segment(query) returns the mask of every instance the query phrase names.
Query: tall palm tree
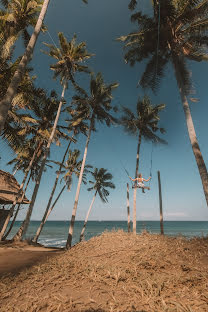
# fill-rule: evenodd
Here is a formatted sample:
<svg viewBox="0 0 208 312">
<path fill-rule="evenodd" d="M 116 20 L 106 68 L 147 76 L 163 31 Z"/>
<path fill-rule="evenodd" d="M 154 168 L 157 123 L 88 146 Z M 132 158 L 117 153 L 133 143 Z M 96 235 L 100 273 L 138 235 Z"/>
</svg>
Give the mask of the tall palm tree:
<svg viewBox="0 0 208 312">
<path fill-rule="evenodd" d="M 159 116 L 160 111 L 165 108 L 165 104 L 160 104 L 156 106 L 152 105 L 148 96 L 144 96 L 143 99 L 138 98 L 136 109 L 136 114 L 132 112 L 129 108 L 123 107 L 123 115 L 120 122 L 126 132 L 131 135 L 136 136 L 138 139 L 137 148 L 136 163 L 135 178 L 139 177 L 138 176 L 140 149 L 142 139 L 150 141 L 154 143 L 166 143 L 165 141 L 156 135 L 156 132 L 159 131 L 163 134 L 165 132 L 164 128 L 159 128 L 158 123 L 160 119 Z M 136 193 L 137 189 L 135 186 L 134 190 L 133 201 L 133 233 L 136 234 Z"/>
<path fill-rule="evenodd" d="M 91 135 L 91 132 L 95 130 L 95 125 L 96 121 L 99 122 L 104 123 L 109 127 L 116 119 L 109 113 L 113 108 L 111 104 L 112 98 L 112 90 L 118 87 L 118 83 L 114 83 L 107 85 L 105 84 L 101 73 L 99 73 L 94 77 L 92 74 L 90 84 L 90 95 L 84 94 L 75 95 L 72 102 L 75 107 L 74 112 L 71 112 L 72 116 L 73 116 L 71 122 L 73 127 L 73 122 L 76 126 L 80 122 L 84 120 L 89 120 L 89 125 L 86 142 L 81 169 L 78 182 L 75 198 L 74 206 L 72 212 L 72 214 L 66 246 L 67 249 L 71 247 L 73 233 L 80 190 L 83 175 L 89 143 Z"/>
<path fill-rule="evenodd" d="M 164 0 L 153 0 L 154 18 L 143 15 L 142 12 L 137 12 L 131 16 L 132 21 L 138 23 L 138 30 L 126 36 L 121 37 L 118 39 L 125 42 L 125 60 L 133 66 L 137 62 L 142 62 L 145 58 L 149 60 L 140 81 L 140 85 L 145 88 L 150 86 L 154 92 L 157 90 L 161 79 L 164 75 L 165 68 L 169 62 L 173 67 L 178 86 L 185 115 L 189 137 L 200 175 L 207 204 L 208 204 L 208 175 L 207 170 L 198 142 L 187 98 L 192 92 L 191 80 L 188 68 L 187 61 L 199 61 L 208 60 L 208 55 L 207 51 L 208 41 L 207 33 L 208 27 L 208 1 L 196 0 L 184 1 L 172 0 L 168 1 Z"/>
<path fill-rule="evenodd" d="M 44 18 L 49 4 L 50 0 L 44 0 L 39 16 L 32 35 L 30 39 L 24 54 L 19 64 L 17 69 L 14 74 L 9 85 L 6 93 L 4 97 L 0 102 L 0 133 L 2 132 L 7 116 L 9 110 L 13 99 L 17 91 L 17 89 L 21 81 L 25 71 L 27 65 L 32 58 L 33 51 L 39 34 L 40 33 Z"/>
<path fill-rule="evenodd" d="M 86 216 L 83 227 L 82 232 L 81 230 L 80 241 L 82 241 L 83 240 L 84 234 L 89 216 L 97 194 L 98 193 L 102 201 L 105 203 L 108 201 L 107 197 L 109 196 L 109 192 L 106 188 L 116 189 L 115 188 L 115 186 L 111 181 L 113 177 L 112 174 L 108 173 L 107 170 L 107 169 L 102 168 L 100 169 L 94 168 L 94 171 L 90 171 L 91 174 L 94 180 L 95 181 L 89 181 L 90 184 L 94 184 L 87 190 L 90 191 L 95 190 L 95 192 L 91 203 Z"/>
</svg>

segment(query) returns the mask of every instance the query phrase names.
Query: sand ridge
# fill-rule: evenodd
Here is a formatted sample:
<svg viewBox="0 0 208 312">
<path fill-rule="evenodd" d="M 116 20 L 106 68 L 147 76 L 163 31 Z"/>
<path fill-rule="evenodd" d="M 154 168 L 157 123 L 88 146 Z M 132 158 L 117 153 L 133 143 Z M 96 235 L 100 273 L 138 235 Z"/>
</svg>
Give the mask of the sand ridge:
<svg viewBox="0 0 208 312">
<path fill-rule="evenodd" d="M 5 312 L 22 311 L 60 311 L 85 312 L 89 311 L 104 312 L 158 312 L 208 312 L 208 238 L 196 238 L 189 240 L 182 237 L 169 237 L 145 233 L 136 236 L 120 231 L 115 232 L 106 232 L 85 242 L 78 244 L 70 250 L 50 258 L 44 263 L 39 264 L 19 273 L 16 277 L 9 275 L 2 278 L 0 285 L 1 289 L 0 296 L 1 307 L 0 311 Z"/>
</svg>

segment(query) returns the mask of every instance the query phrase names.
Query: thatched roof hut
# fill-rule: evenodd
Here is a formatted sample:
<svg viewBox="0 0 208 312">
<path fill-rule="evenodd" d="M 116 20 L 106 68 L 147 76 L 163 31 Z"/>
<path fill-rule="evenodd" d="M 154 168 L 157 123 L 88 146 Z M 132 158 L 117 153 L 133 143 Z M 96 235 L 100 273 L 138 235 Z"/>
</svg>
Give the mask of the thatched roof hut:
<svg viewBox="0 0 208 312">
<path fill-rule="evenodd" d="M 16 198 L 17 195 L 20 188 L 20 186 L 14 176 L 7 172 L 0 170 L 0 204 L 7 205 L 12 204 Z M 29 201 L 25 196 L 22 204 L 29 204 Z M 21 193 L 18 197 L 18 199 L 17 203 L 19 203 L 21 199 L 22 193 L 21 191 Z"/>
</svg>

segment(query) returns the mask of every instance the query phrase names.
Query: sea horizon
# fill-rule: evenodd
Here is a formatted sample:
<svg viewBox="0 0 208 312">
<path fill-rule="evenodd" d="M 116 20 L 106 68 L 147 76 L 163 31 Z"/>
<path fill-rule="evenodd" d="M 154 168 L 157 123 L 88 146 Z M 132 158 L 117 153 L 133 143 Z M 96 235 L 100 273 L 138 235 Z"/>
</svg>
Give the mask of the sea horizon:
<svg viewBox="0 0 208 312">
<path fill-rule="evenodd" d="M 187 238 L 198 237 L 204 237 L 208 236 L 208 221 L 163 221 L 164 229 L 164 234 L 170 236 L 182 236 Z M 70 220 L 51 220 L 47 221 L 42 231 L 38 241 L 39 243 L 48 247 L 64 247 L 67 239 Z M 118 230 L 120 229 L 126 232 L 128 231 L 127 221 L 122 220 L 118 221 L 110 220 L 103 220 L 99 221 L 91 220 L 87 223 L 84 240 L 88 240 L 95 236 L 101 235 L 103 232 L 108 231 Z M 142 231 L 147 231 L 152 234 L 160 234 L 160 221 L 148 220 L 138 220 L 137 223 L 137 234 L 144 232 Z M 77 220 L 75 223 L 72 243 L 73 245 L 79 242 L 80 234 L 85 220 Z M 39 220 L 32 220 L 30 223 L 27 234 L 25 238 L 29 239 L 33 238 L 39 226 L 40 222 Z M 15 221 L 14 227 L 7 239 L 11 239 L 18 229 L 22 222 L 23 221 Z M 132 220 L 131 222 L 131 231 L 132 229 Z"/>
</svg>

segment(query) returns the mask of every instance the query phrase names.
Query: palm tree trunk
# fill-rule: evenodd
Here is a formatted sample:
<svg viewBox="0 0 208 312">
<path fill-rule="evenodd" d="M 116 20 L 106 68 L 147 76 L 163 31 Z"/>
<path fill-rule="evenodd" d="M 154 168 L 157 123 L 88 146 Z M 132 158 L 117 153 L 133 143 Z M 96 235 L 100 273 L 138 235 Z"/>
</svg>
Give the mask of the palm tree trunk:
<svg viewBox="0 0 208 312">
<path fill-rule="evenodd" d="M 50 207 L 54 194 L 56 189 L 60 174 L 64 162 L 69 149 L 70 145 L 72 141 L 70 140 L 69 144 L 68 145 L 62 160 L 62 162 L 59 168 L 59 170 L 56 177 L 54 184 L 49 200 L 43 217 L 40 225 L 33 240 L 35 242 L 37 242 L 38 239 L 44 225 L 46 221 L 46 217 L 48 217 L 48 211 Z"/>
<path fill-rule="evenodd" d="M 175 71 L 178 86 L 182 102 L 186 120 L 189 137 L 192 147 L 192 148 L 198 168 L 202 183 L 206 201 L 208 206 L 208 175 L 207 170 L 198 142 L 190 110 L 186 95 L 182 81 L 177 61 L 175 57 L 172 57 L 172 60 Z"/>
<path fill-rule="evenodd" d="M 86 226 L 89 216 L 90 213 L 95 200 L 97 193 L 97 189 L 94 195 L 90 206 L 87 213 L 84 223 L 83 228 L 81 232 L 80 239 L 80 243 L 83 239 L 84 234 L 86 227 Z"/>
<path fill-rule="evenodd" d="M 5 121 L 13 99 L 16 93 L 18 87 L 21 81 L 27 65 L 32 58 L 32 54 L 39 34 L 42 26 L 43 22 L 50 0 L 44 0 L 40 14 L 32 35 L 30 39 L 24 54 L 12 79 L 5 95 L 3 99 L 0 103 L 0 133 L 1 133 L 4 127 Z"/>
<path fill-rule="evenodd" d="M 136 235 L 136 193 L 137 191 L 136 182 L 135 180 L 135 184 L 133 196 L 133 234 Z M 137 150 L 136 165 L 135 178 L 139 177 L 138 176 L 139 161 L 139 157 L 141 142 L 141 133 L 140 131 L 139 136 Z"/>
<path fill-rule="evenodd" d="M 10 233 L 12 229 L 18 214 L 21 206 L 21 204 L 23 200 L 28 186 L 32 175 L 32 174 L 31 172 L 27 183 L 21 198 L 20 202 L 17 207 L 17 209 L 15 213 L 14 217 L 9 228 L 7 232 L 3 237 L 3 240 L 5 240 L 8 236 Z"/>
<path fill-rule="evenodd" d="M 128 233 L 132 232 L 131 231 L 130 218 L 130 213 L 129 198 L 129 185 L 127 182 L 127 214 L 128 220 L 127 225 L 128 223 Z"/>
<path fill-rule="evenodd" d="M 158 173 L 158 180 L 159 196 L 160 212 L 160 223 L 161 235 L 164 235 L 163 218 L 163 214 L 162 203 L 162 195 L 161 184 L 160 175 L 160 171 L 156 172 Z"/>
<path fill-rule="evenodd" d="M 0 241 L 1 241 L 8 225 L 10 219 L 13 214 L 16 204 L 23 188 L 28 175 L 31 169 L 36 156 L 41 146 L 41 142 L 34 152 L 32 158 L 26 171 L 21 185 L 14 202 L 13 203 L 9 213 L 2 228 L 0 235 Z"/>
<path fill-rule="evenodd" d="M 62 188 L 53 204 L 50 208 L 51 209 L 48 209 L 47 213 L 45 212 L 44 218 L 43 218 L 39 227 L 34 238 L 33 237 L 33 242 L 37 243 L 39 237 L 44 225 L 45 225 L 46 222 L 49 216 L 56 204 L 66 187 L 66 183 Z"/>
<path fill-rule="evenodd" d="M 62 106 L 63 104 L 63 100 L 66 88 L 66 84 L 65 82 L 63 89 L 56 117 L 54 123 L 52 131 L 45 150 L 41 164 L 40 168 L 35 187 L 33 193 L 30 205 L 29 206 L 26 217 L 13 239 L 16 241 L 20 241 L 26 232 L 29 225 L 34 205 L 37 195 L 42 175 L 45 165 L 46 161 L 50 148 L 55 132 L 59 118 L 61 111 Z"/>
<path fill-rule="evenodd" d="M 90 126 L 87 139 L 86 142 L 83 159 L 78 182 L 75 198 L 74 206 L 72 211 L 72 215 L 70 224 L 68 236 L 66 245 L 66 249 L 67 249 L 71 248 L 72 238 L 74 227 L 75 220 L 78 203 L 79 196 L 82 179 L 85 164 L 86 160 L 87 152 L 91 134 L 93 124 L 94 116 L 95 115 L 92 115 L 90 123 Z"/>
</svg>

